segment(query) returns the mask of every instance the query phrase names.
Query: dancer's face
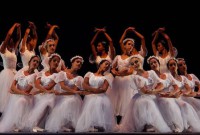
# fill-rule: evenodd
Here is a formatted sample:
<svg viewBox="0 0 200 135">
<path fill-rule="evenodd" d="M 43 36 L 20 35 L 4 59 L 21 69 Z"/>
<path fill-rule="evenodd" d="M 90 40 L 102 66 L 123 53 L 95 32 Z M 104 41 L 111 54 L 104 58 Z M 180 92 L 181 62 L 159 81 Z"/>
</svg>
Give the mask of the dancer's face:
<svg viewBox="0 0 200 135">
<path fill-rule="evenodd" d="M 134 42 L 130 40 L 128 40 L 124 45 L 125 51 L 127 52 L 131 52 L 133 48 L 134 44 Z"/>
<path fill-rule="evenodd" d="M 110 62 L 106 60 L 107 61 L 105 61 L 100 65 L 99 69 L 103 70 L 104 72 L 108 70 L 110 67 Z"/>
<path fill-rule="evenodd" d="M 56 69 L 58 66 L 60 62 L 60 58 L 57 56 L 53 56 L 53 57 L 50 61 L 49 63 L 50 67 L 51 68 Z"/>
<path fill-rule="evenodd" d="M 159 72 L 159 65 L 158 61 L 154 58 L 151 58 L 149 62 L 149 64 L 152 70 L 158 70 Z"/>
<path fill-rule="evenodd" d="M 82 64 L 82 59 L 76 58 L 78 59 L 75 59 L 72 63 L 72 68 L 77 69 L 75 70 L 79 70 L 82 66 L 83 62 Z"/>
<path fill-rule="evenodd" d="M 37 57 L 32 58 L 32 59 L 29 64 L 29 67 L 35 69 L 37 69 L 39 65 L 40 60 L 39 57 L 35 56 Z"/>
<path fill-rule="evenodd" d="M 171 59 L 172 60 L 169 60 L 168 64 L 168 68 L 171 73 L 176 72 L 177 72 L 177 64 L 175 60 Z"/>
<path fill-rule="evenodd" d="M 185 60 L 179 60 L 178 63 L 178 69 L 180 72 L 184 72 L 187 71 L 187 64 L 186 66 Z"/>
<path fill-rule="evenodd" d="M 56 47 L 55 42 L 53 41 L 48 41 L 47 46 L 47 52 L 51 54 L 55 53 Z"/>
<path fill-rule="evenodd" d="M 101 42 L 100 41 L 97 45 L 97 52 L 103 52 L 101 51 L 105 50 L 105 48 Z"/>
<path fill-rule="evenodd" d="M 141 69 L 141 62 L 139 58 L 137 58 L 133 57 L 130 61 L 130 63 L 129 61 L 130 65 L 134 67 L 134 69 L 135 69 L 138 70 L 136 69 Z"/>
<path fill-rule="evenodd" d="M 162 52 L 164 49 L 164 47 L 162 43 L 160 42 L 157 44 L 157 48 L 158 52 Z"/>
</svg>

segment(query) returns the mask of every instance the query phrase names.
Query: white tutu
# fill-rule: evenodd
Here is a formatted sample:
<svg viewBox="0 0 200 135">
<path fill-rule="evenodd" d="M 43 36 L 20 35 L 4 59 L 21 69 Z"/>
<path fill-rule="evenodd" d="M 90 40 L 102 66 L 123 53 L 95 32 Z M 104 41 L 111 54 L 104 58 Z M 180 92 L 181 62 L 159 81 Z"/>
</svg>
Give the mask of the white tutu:
<svg viewBox="0 0 200 135">
<path fill-rule="evenodd" d="M 114 105 L 115 113 L 115 115 L 119 115 L 124 116 L 124 115 L 131 100 L 133 96 L 137 93 L 138 93 L 138 91 L 132 88 L 131 87 L 131 83 L 133 83 L 131 77 L 132 76 L 126 76 L 122 77 L 115 77 L 114 81 L 113 82 L 112 92 L 107 94 L 109 95 L 109 96 L 113 105 Z"/>
<path fill-rule="evenodd" d="M 192 97 L 183 97 L 185 96 L 181 97 L 181 99 L 185 101 L 191 105 L 192 105 L 192 106 L 195 110 L 197 113 L 200 119 L 200 99 L 199 99 Z"/>
<path fill-rule="evenodd" d="M 5 69 L 1 71 L 0 76 L 0 112 L 3 112 L 4 110 L 4 109 L 9 101 L 9 98 L 11 94 L 9 93 L 12 83 L 14 79 L 14 76 L 16 71 L 11 69 Z"/>
<path fill-rule="evenodd" d="M 34 96 L 34 105 L 32 109 L 29 114 L 29 116 L 27 120 L 26 127 L 27 125 L 28 130 L 30 130 L 34 127 L 39 125 L 40 123 L 41 127 L 44 127 L 43 123 L 44 124 L 46 120 L 45 116 L 48 115 L 53 108 L 55 103 L 55 96 L 54 94 L 50 94 L 46 93 L 44 94 L 38 94 Z"/>
<path fill-rule="evenodd" d="M 114 107 L 115 115 L 125 116 L 124 115 L 125 113 L 129 103 L 130 103 L 131 99 L 138 91 L 136 91 L 132 88 L 130 87 L 132 83 L 131 75 L 127 76 L 116 76 L 113 81 L 112 90 L 112 92 L 110 93 L 108 93 L 112 103 Z M 117 63 L 117 67 L 119 71 L 124 71 L 129 69 L 129 61 L 131 57 L 125 58 L 127 59 L 123 59 L 122 60 L 121 55 L 117 55 L 113 61 L 112 65 L 113 64 Z"/>
<path fill-rule="evenodd" d="M 181 110 L 182 115 L 184 124 L 184 128 L 187 129 L 188 129 L 190 125 L 191 127 L 193 132 L 200 132 L 200 120 L 196 112 L 192 106 L 188 103 L 184 101 L 180 98 L 178 99 L 176 99 L 176 101 L 178 104 Z"/>
<path fill-rule="evenodd" d="M 109 132 L 113 131 L 113 129 L 116 123 L 115 120 L 112 106 L 108 97 L 104 93 L 102 94 L 93 94 L 85 96 L 84 100 L 83 109 L 76 126 L 76 132 L 88 132 L 90 128 L 95 126 L 104 128 L 105 132 Z"/>
<path fill-rule="evenodd" d="M 144 127 L 146 124 L 154 126 L 158 132 L 171 132 L 170 128 L 168 127 L 161 114 L 155 102 L 154 101 L 153 97 L 149 95 L 140 95 L 138 92 L 132 99 L 129 105 L 129 107 L 122 121 L 120 126 L 121 128 L 120 130 L 123 132 L 131 132 L 135 131 L 139 132 L 143 131 Z"/>
<path fill-rule="evenodd" d="M 0 132 L 8 132 L 12 131 L 16 128 L 23 130 L 25 126 L 25 121 L 27 120 L 29 112 L 32 106 L 32 97 L 30 96 L 21 95 L 17 94 L 11 94 L 8 105 L 7 105 L 3 114 L 2 117 L 0 124 Z"/>
<path fill-rule="evenodd" d="M 159 107 L 159 109 L 164 119 L 170 128 L 173 129 L 177 128 L 181 130 L 179 131 L 183 131 L 184 130 L 183 119 L 181 113 L 181 111 L 179 107 L 174 98 L 166 98 L 158 97 L 157 99 L 157 103 Z M 175 125 L 176 127 L 173 126 Z"/>
<path fill-rule="evenodd" d="M 54 108 L 48 117 L 45 124 L 45 129 L 49 132 L 57 132 L 61 130 L 63 126 L 64 127 L 71 128 L 71 127 L 75 128 L 81 111 L 82 104 L 82 100 L 80 96 L 78 95 L 66 95 L 64 96 L 59 96 L 58 95 L 59 99 Z"/>
</svg>

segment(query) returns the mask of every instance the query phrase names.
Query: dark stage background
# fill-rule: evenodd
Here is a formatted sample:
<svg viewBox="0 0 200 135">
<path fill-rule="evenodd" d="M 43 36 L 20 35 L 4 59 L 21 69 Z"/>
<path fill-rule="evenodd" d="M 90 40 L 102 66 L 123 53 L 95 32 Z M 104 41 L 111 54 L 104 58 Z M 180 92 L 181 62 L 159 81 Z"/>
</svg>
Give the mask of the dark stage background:
<svg viewBox="0 0 200 135">
<path fill-rule="evenodd" d="M 11 2 L 5 5 L 6 10 L 1 9 L 0 16 L 0 41 L 3 41 L 10 27 L 16 22 L 21 23 L 22 31 L 22 37 L 23 37 L 25 30 L 28 25 L 28 21 L 33 21 L 37 28 L 38 38 L 38 45 L 42 43 L 47 33 L 47 29 L 45 27 L 47 21 L 52 24 L 56 24 L 61 28 L 56 30 L 59 37 L 60 38 L 57 51 L 65 61 L 67 66 L 70 66 L 70 58 L 75 55 L 79 55 L 83 56 L 85 61 L 83 67 L 79 73 L 83 76 L 88 71 L 93 71 L 96 69 L 96 65 L 91 65 L 88 61 L 89 56 L 91 53 L 90 42 L 94 35 L 94 27 L 106 27 L 107 32 L 113 40 L 116 49 L 116 53 L 120 54 L 119 40 L 125 28 L 132 26 L 136 28 L 137 31 L 144 35 L 148 52 L 148 56 L 152 55 L 151 42 L 152 38 L 151 34 L 159 27 L 166 27 L 166 32 L 170 37 L 174 46 L 178 49 L 178 57 L 184 57 L 187 61 L 189 73 L 193 73 L 200 77 L 199 51 L 198 47 L 200 34 L 199 8 L 196 3 L 190 1 L 178 3 L 167 1 L 155 2 L 157 1 L 130 1 L 112 2 L 108 5 L 108 1 L 95 1 L 89 4 L 83 2 L 74 1 L 71 4 L 67 1 L 60 2 L 58 0 L 53 2 L 48 1 L 48 3 L 44 4 L 32 1 L 24 3 L 27 6 L 23 6 L 21 3 L 15 2 Z M 136 39 L 136 46 L 140 44 L 140 41 Z M 149 69 L 145 61 L 144 69 Z M 20 63 L 21 60 L 18 54 L 18 60 Z M 36 50 L 37 54 L 38 50 Z"/>
</svg>

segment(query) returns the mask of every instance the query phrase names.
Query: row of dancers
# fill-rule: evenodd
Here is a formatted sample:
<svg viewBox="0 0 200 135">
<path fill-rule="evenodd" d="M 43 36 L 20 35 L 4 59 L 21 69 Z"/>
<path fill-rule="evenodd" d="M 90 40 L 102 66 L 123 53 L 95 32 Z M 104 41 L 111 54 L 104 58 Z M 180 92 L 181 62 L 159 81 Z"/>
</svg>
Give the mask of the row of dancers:
<svg viewBox="0 0 200 135">
<path fill-rule="evenodd" d="M 120 132 L 132 132 L 136 131 L 159 132 L 180 132 L 184 131 L 195 132 L 199 132 L 199 100 L 193 97 L 199 96 L 199 92 L 194 92 L 195 85 L 199 87 L 199 79 L 193 74 L 188 74 L 186 64 L 184 59 L 174 59 L 178 52 L 173 46 L 171 41 L 164 28 L 160 28 L 153 33 L 153 37 L 152 45 L 154 56 L 148 57 L 148 62 L 152 70 L 146 71 L 143 68 L 144 59 L 147 54 L 144 37 L 132 27 L 128 27 L 124 32 L 120 40 L 120 46 L 122 51 L 122 55 L 116 55 L 112 40 L 103 27 L 103 29 L 95 28 L 96 33 L 91 42 L 92 55 L 89 61 L 97 64 L 97 72 L 88 72 L 83 78 L 77 74 L 83 63 L 83 58 L 80 56 L 76 56 L 71 59 L 71 67 L 67 68 L 64 61 L 59 54 L 55 53 L 59 38 L 55 31 L 58 26 L 47 24 L 49 31 L 42 45 L 39 46 L 40 54 L 42 60 L 43 70 L 36 70 L 40 62 L 40 57 L 36 55 L 34 50 L 37 43 L 37 39 L 36 28 L 33 22 L 29 22 L 29 26 L 26 30 L 24 37 L 20 43 L 20 24 L 16 23 L 12 26 L 1 46 L 0 50 L 4 68 L 1 72 L 0 80 L 1 86 L 0 108 L 2 113 L 0 124 L 0 132 L 20 131 L 42 131 L 46 130 L 50 132 L 68 131 L 85 132 L 91 131 Z M 17 60 L 15 51 L 19 43 L 19 47 L 23 68 L 16 72 L 16 66 Z M 135 33 L 141 40 L 141 50 L 137 51 L 134 39 L 126 35 L 130 32 Z M 108 41 L 109 45 L 104 41 L 99 43 L 95 46 L 98 35 L 102 33 Z M 17 38 L 12 37 L 14 29 L 17 29 Z M 159 35 L 163 35 L 166 41 L 162 40 L 157 41 Z M 115 116 L 121 116 L 121 121 L 117 122 Z M 179 67 L 182 77 L 176 72 Z M 168 51 L 164 44 L 168 45 L 169 51 Z M 83 102 L 80 95 L 84 96 Z"/>
</svg>

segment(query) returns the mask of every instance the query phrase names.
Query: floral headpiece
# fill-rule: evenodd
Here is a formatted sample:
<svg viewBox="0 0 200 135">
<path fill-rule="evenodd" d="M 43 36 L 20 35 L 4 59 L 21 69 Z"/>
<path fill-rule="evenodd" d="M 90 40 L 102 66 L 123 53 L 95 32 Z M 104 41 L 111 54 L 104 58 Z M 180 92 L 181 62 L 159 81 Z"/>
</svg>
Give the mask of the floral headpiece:
<svg viewBox="0 0 200 135">
<path fill-rule="evenodd" d="M 133 42 L 134 45 L 135 41 L 133 38 L 127 38 L 123 40 L 123 44 L 129 40 Z"/>
<path fill-rule="evenodd" d="M 47 39 L 44 44 L 44 48 L 45 47 L 47 46 L 49 41 L 53 41 L 54 42 L 56 40 L 52 39 Z"/>
<path fill-rule="evenodd" d="M 178 60 L 177 59 L 173 57 L 174 58 L 170 58 L 167 62 L 168 64 L 170 60 L 174 60 L 177 64 L 178 62 Z"/>
<path fill-rule="evenodd" d="M 154 58 L 155 59 L 159 61 L 159 60 L 156 56 L 152 55 L 154 56 L 150 56 L 147 60 L 147 63 L 150 64 L 150 60 Z"/>
<path fill-rule="evenodd" d="M 75 59 L 81 59 L 82 65 L 84 61 L 83 59 L 84 58 L 78 55 L 75 56 L 70 59 L 70 63 L 71 62 Z"/>
</svg>

